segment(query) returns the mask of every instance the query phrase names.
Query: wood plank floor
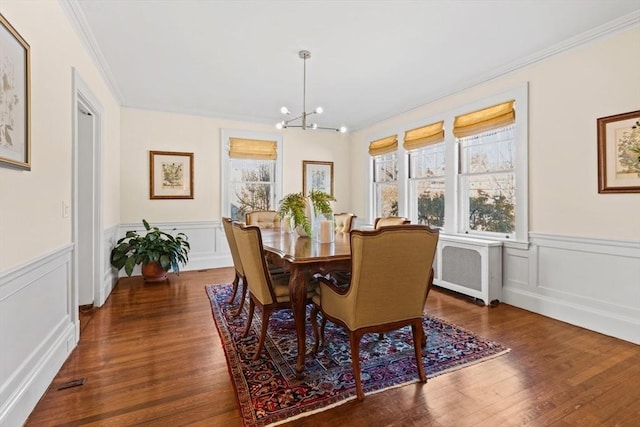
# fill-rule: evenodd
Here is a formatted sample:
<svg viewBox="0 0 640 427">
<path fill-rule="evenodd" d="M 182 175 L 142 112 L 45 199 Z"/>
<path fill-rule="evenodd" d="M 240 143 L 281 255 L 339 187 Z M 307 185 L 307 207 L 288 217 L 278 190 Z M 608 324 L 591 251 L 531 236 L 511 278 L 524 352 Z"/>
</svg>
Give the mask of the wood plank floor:
<svg viewBox="0 0 640 427">
<path fill-rule="evenodd" d="M 503 304 L 491 308 L 478 306 L 463 297 L 434 288 L 427 303 L 427 312 L 510 347 L 510 353 L 492 360 L 431 379 L 425 384 L 415 384 L 369 396 L 362 402 L 352 401 L 336 408 L 294 421 L 289 424 L 299 426 L 347 425 L 352 426 L 636 426 L 640 426 L 640 346 L 579 328 Z M 232 384 L 204 285 L 232 281 L 233 269 L 226 268 L 172 275 L 168 284 L 145 284 L 140 277 L 122 279 L 102 308 L 93 311 L 83 323 L 80 342 L 30 416 L 26 426 L 88 425 L 101 426 L 166 426 L 242 426 Z M 58 390 L 59 384 L 81 377 L 87 378 L 84 386 Z"/>
</svg>

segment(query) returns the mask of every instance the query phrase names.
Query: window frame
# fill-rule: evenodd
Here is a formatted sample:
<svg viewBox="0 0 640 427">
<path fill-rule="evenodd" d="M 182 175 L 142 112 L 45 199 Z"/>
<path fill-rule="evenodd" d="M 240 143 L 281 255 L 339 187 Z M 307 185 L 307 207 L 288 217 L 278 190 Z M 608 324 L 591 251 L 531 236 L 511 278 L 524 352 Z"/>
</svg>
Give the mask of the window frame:
<svg viewBox="0 0 640 427">
<path fill-rule="evenodd" d="M 221 161 L 220 174 L 221 183 L 220 188 L 220 209 L 221 217 L 231 217 L 229 196 L 230 186 L 231 164 L 229 154 L 230 142 L 230 138 L 238 138 L 276 141 L 277 149 L 277 157 L 275 160 L 275 182 L 274 187 L 276 204 L 282 197 L 283 191 L 283 139 L 281 134 L 275 133 L 227 129 L 221 129 L 220 138 L 220 157 Z M 274 211 L 278 207 L 274 206 Z"/>
</svg>

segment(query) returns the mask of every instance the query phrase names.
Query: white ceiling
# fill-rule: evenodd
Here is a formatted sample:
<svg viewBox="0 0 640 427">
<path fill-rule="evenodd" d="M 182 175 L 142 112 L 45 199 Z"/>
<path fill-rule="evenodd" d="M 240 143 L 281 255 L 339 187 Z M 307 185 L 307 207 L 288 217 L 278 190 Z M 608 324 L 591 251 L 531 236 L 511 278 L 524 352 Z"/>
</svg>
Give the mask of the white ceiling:
<svg viewBox="0 0 640 427">
<path fill-rule="evenodd" d="M 326 113 L 314 119 L 322 126 L 346 125 L 352 130 L 357 130 L 507 72 L 616 29 L 639 24 L 640 0 L 536 0 L 322 1 L 66 0 L 110 84 L 123 106 L 268 123 L 275 123 L 283 118 L 278 109 L 284 104 L 296 114 L 302 111 L 303 61 L 297 53 L 303 48 L 312 52 L 307 64 L 307 112 L 321 105 Z"/>
</svg>

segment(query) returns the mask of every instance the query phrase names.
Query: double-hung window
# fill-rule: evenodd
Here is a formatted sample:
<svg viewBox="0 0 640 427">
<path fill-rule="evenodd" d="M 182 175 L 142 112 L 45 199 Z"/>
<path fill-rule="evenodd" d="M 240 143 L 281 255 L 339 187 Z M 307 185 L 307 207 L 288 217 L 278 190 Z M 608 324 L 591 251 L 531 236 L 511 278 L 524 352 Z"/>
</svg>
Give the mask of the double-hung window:
<svg viewBox="0 0 640 427">
<path fill-rule="evenodd" d="M 408 153 L 409 165 L 408 171 L 409 187 L 409 202 L 410 218 L 418 223 L 440 228 L 444 226 L 445 214 L 445 168 L 446 164 L 443 121 L 406 131 L 403 146 Z"/>
<path fill-rule="evenodd" d="M 455 117 L 453 133 L 457 139 L 459 154 L 458 184 L 460 221 L 460 231 L 471 234 L 492 234 L 508 238 L 514 238 L 516 229 L 516 138 L 514 100 Z"/>
<path fill-rule="evenodd" d="M 373 212 L 375 217 L 382 217 L 398 215 L 398 161 L 397 152 L 398 144 L 397 135 L 394 135 L 374 141 L 369 144 L 369 153 L 372 158 L 373 168 Z"/>
<path fill-rule="evenodd" d="M 244 221 L 246 213 L 256 210 L 275 210 L 278 191 L 280 187 L 278 155 L 278 141 L 274 139 L 265 139 L 245 138 L 225 135 L 222 140 L 227 143 L 223 155 L 223 216 L 228 216 L 235 220 Z"/>
</svg>

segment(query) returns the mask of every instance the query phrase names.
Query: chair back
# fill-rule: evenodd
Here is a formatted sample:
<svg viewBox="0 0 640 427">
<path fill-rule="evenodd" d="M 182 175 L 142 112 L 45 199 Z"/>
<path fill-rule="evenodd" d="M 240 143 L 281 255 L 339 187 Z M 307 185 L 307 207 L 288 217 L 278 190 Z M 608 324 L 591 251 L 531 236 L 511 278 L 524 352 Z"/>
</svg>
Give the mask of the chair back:
<svg viewBox="0 0 640 427">
<path fill-rule="evenodd" d="M 374 224 L 374 228 L 377 229 L 383 227 L 395 225 L 399 225 L 410 224 L 411 221 L 408 218 L 395 216 L 389 216 L 387 217 L 379 217 L 375 219 Z"/>
<path fill-rule="evenodd" d="M 354 213 L 339 213 L 334 215 L 335 227 L 335 231 L 338 232 L 349 233 L 353 228 L 355 221 L 357 217 Z"/>
<path fill-rule="evenodd" d="M 276 302 L 276 298 L 272 286 L 271 279 L 265 259 L 261 235 L 260 228 L 256 226 L 245 226 L 234 221 L 232 228 L 239 254 L 247 281 L 250 292 L 264 305 L 270 304 Z"/>
<path fill-rule="evenodd" d="M 438 240 L 439 232 L 423 225 L 403 225 L 399 226 L 386 226 L 377 230 L 355 230 L 351 232 L 352 273 L 350 285 L 346 298 L 352 300 L 352 309 L 350 314 L 349 327 L 353 329 L 404 320 L 422 316 Z"/>
<path fill-rule="evenodd" d="M 276 211 L 253 211 L 245 214 L 246 225 L 254 225 L 260 228 L 276 228 L 280 227 L 280 219 Z"/>
<path fill-rule="evenodd" d="M 230 250 L 235 269 L 238 274 L 243 277 L 245 275 L 237 245 L 235 239 L 232 227 L 233 220 L 227 217 L 223 217 L 222 221 L 225 234 Z"/>
</svg>

